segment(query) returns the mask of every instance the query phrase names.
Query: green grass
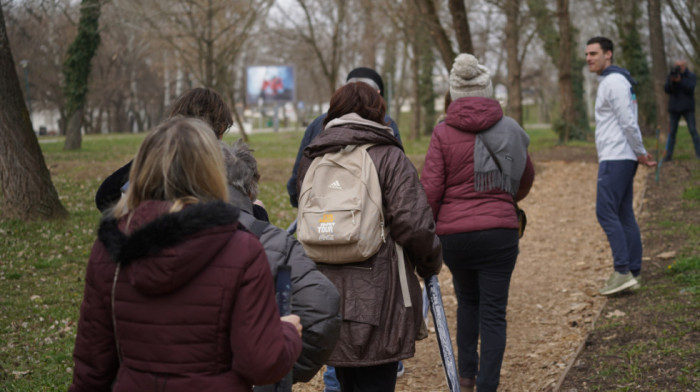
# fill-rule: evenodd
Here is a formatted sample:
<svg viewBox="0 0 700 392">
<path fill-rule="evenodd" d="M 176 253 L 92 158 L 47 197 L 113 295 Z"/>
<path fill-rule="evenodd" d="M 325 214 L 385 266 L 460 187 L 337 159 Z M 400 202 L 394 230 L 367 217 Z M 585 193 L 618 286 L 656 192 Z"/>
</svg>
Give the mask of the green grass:
<svg viewBox="0 0 700 392">
<path fill-rule="evenodd" d="M 643 390 L 696 390 L 700 379 L 700 346 L 691 337 L 700 332 L 700 321 L 697 316 L 700 312 L 700 249 L 700 233 L 696 225 L 677 222 L 662 222 L 662 226 L 673 227 L 662 235 L 687 237 L 684 248 L 678 250 L 679 255 L 666 270 L 667 278 L 646 286 L 634 296 L 645 296 L 642 300 L 633 303 L 632 308 L 616 301 L 614 307 L 630 314 L 630 318 L 614 321 L 603 320 L 593 333 L 601 337 L 615 334 L 619 337 L 634 336 L 634 341 L 630 342 L 625 339 L 613 339 L 605 343 L 607 348 L 600 353 L 594 351 L 592 358 L 587 359 L 592 365 L 588 382 L 589 390 L 639 390 L 636 386 L 643 386 Z M 669 388 L 669 379 L 664 380 L 665 388 L 655 388 L 654 374 L 669 374 L 673 386 Z M 639 334 L 633 334 L 637 329 L 648 335 L 646 340 Z M 694 357 L 694 362 L 687 362 Z"/>
</svg>

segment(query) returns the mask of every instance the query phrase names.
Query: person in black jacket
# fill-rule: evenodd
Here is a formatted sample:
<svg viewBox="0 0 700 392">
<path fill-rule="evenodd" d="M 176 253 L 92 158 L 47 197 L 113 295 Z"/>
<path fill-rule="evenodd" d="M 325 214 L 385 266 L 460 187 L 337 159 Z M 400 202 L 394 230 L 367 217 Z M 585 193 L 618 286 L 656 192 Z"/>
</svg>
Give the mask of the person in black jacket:
<svg viewBox="0 0 700 392">
<path fill-rule="evenodd" d="M 700 139 L 696 127 L 694 108 L 695 110 L 694 90 L 696 86 L 696 75 L 688 70 L 685 60 L 677 60 L 665 83 L 664 90 L 669 96 L 668 110 L 670 119 L 669 138 L 667 144 L 666 154 L 663 159 L 664 162 L 672 160 L 678 126 L 681 115 L 685 118 L 694 146 L 696 158 L 700 158 Z"/>
<path fill-rule="evenodd" d="M 240 139 L 230 147 L 221 141 L 229 193 L 229 202 L 241 210 L 239 222 L 259 237 L 268 259 L 273 276 L 276 276 L 278 266 L 287 264 L 292 267 L 291 273 L 293 298 L 292 302 L 293 314 L 299 315 L 303 327 L 302 338 L 302 352 L 294 366 L 292 377 L 294 382 L 308 382 L 314 377 L 332 353 L 340 333 L 341 319 L 339 312 L 340 295 L 331 281 L 316 268 L 316 264 L 308 258 L 301 244 L 289 233 L 267 222 L 255 219 L 252 213 L 253 201 L 257 199 L 259 174 L 256 161 L 249 147 Z M 256 387 L 256 392 L 267 391 L 270 386 Z"/>
<path fill-rule="evenodd" d="M 291 176 L 288 181 L 287 186 L 291 206 L 296 208 L 298 203 L 298 195 L 296 190 L 297 174 L 304 150 L 322 131 L 324 127 L 323 124 L 328 113 L 323 113 L 312 122 L 306 129 L 298 150 Z M 359 67 L 352 70 L 347 76 L 346 83 L 352 83 L 361 82 L 370 86 L 374 89 L 384 98 L 384 87 L 383 80 L 379 74 L 373 69 L 365 67 Z M 392 130 L 393 134 L 401 145 L 401 139 L 397 124 L 387 113 L 384 118 L 384 120 Z"/>
<path fill-rule="evenodd" d="M 168 118 L 180 116 L 200 118 L 210 125 L 216 136 L 220 140 L 233 123 L 231 111 L 218 93 L 212 89 L 204 88 L 194 88 L 181 95 L 171 107 Z M 130 161 L 105 179 L 96 193 L 95 200 L 98 209 L 103 212 L 115 204 L 121 197 L 122 192 L 126 190 L 130 170 L 133 161 Z"/>
</svg>

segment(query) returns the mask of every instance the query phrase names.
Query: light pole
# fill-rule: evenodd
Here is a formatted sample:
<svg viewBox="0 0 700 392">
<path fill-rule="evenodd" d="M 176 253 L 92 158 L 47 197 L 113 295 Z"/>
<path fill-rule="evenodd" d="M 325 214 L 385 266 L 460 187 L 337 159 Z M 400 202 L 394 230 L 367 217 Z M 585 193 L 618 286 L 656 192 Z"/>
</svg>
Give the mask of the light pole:
<svg viewBox="0 0 700 392">
<path fill-rule="evenodd" d="M 28 110 L 28 111 L 31 116 L 32 107 L 31 102 L 30 91 L 28 75 L 28 60 L 24 59 L 20 61 L 20 65 L 22 66 L 24 72 L 25 86 Z"/>
</svg>

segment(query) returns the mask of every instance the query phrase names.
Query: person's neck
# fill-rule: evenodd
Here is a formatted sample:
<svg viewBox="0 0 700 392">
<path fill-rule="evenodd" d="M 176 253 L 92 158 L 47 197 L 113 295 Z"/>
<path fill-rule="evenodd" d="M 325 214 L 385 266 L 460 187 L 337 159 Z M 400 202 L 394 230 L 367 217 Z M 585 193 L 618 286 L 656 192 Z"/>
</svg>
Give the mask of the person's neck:
<svg viewBox="0 0 700 392">
<path fill-rule="evenodd" d="M 599 76 L 603 74 L 603 72 L 611 66 L 612 66 L 612 63 L 608 63 L 605 67 L 598 72 L 598 74 Z"/>
</svg>

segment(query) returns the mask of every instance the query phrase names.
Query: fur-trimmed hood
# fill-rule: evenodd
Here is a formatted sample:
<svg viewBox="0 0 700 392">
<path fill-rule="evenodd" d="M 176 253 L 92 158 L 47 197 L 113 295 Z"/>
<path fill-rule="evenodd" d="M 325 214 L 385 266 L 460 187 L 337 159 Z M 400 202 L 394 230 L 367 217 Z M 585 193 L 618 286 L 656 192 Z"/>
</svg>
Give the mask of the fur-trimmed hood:
<svg viewBox="0 0 700 392">
<path fill-rule="evenodd" d="M 238 227 L 239 209 L 224 202 L 199 203 L 188 206 L 176 213 L 167 213 L 172 203 L 163 201 L 147 201 L 140 204 L 135 210 L 127 228 L 126 217 L 117 220 L 111 217 L 103 217 L 97 236 L 114 262 L 121 263 L 122 267 L 129 266 L 128 270 L 130 283 L 141 292 L 152 294 L 163 294 L 179 288 L 205 267 L 228 242 L 232 234 Z"/>
</svg>

